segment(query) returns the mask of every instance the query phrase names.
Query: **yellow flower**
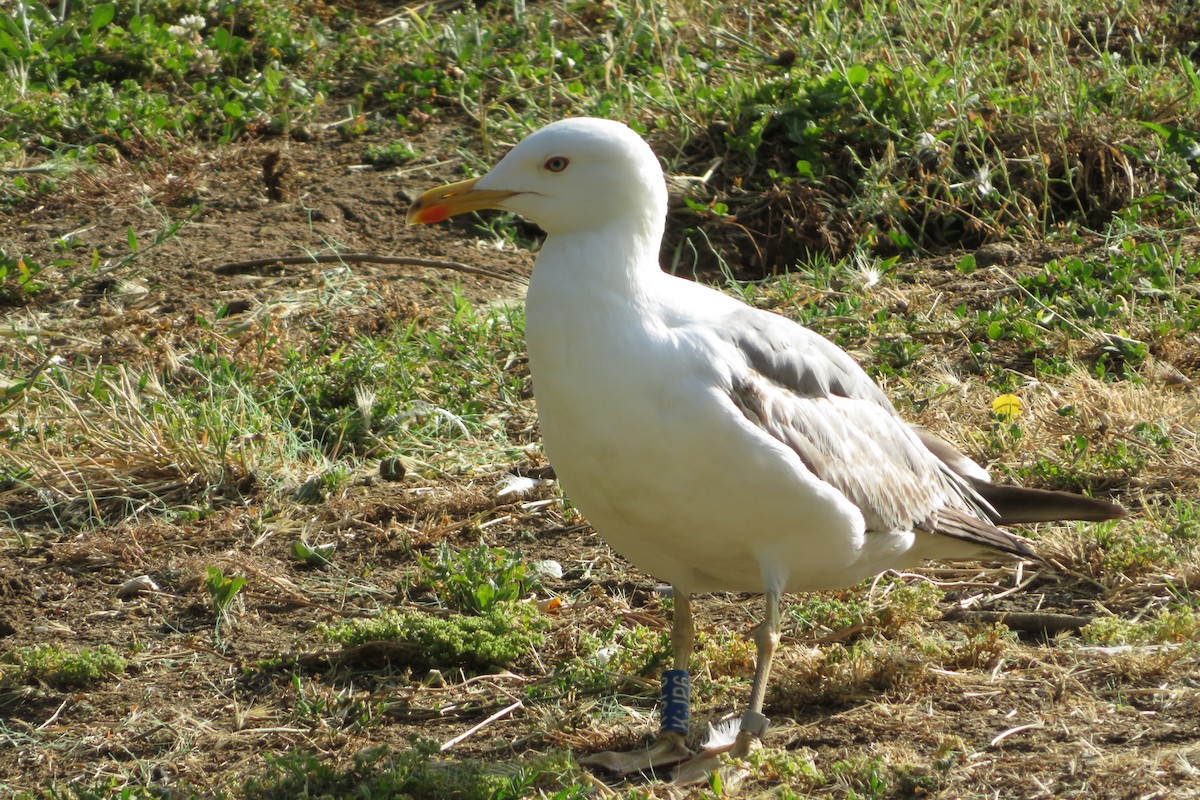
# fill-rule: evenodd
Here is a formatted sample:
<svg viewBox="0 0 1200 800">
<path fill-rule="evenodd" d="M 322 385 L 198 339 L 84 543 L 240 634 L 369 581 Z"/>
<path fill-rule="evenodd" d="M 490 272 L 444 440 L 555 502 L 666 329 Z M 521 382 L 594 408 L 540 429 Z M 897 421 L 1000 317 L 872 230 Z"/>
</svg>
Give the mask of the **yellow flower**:
<svg viewBox="0 0 1200 800">
<path fill-rule="evenodd" d="M 1013 394 L 1003 394 L 996 397 L 992 402 L 992 411 L 994 415 L 1006 422 L 1010 422 L 1017 417 L 1021 415 L 1023 408 L 1022 402 L 1019 397 Z"/>
</svg>

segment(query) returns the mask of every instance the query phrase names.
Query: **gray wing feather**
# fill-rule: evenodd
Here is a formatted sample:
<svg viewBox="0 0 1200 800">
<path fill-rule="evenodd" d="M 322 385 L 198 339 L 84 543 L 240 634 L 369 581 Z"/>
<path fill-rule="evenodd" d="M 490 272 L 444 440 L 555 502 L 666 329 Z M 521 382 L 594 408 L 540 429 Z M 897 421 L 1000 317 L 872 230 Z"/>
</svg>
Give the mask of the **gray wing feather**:
<svg viewBox="0 0 1200 800">
<path fill-rule="evenodd" d="M 914 443 L 906 427 L 886 410 L 868 401 L 833 396 L 815 397 L 796 394 L 757 373 L 749 373 L 733 384 L 732 399 L 746 417 L 791 449 L 814 475 L 835 487 L 862 511 L 868 531 L 892 531 L 922 526 L 936 511 L 950 504 L 963 505 L 962 492 L 931 457 L 922 458 L 919 443 Z"/>
<path fill-rule="evenodd" d="M 744 355 L 747 371 L 734 377 L 730 397 L 748 419 L 794 451 L 812 473 L 837 489 L 861 511 L 868 531 L 922 530 L 1026 557 L 1034 555 L 1022 540 L 993 525 L 988 519 L 994 512 L 961 474 L 930 451 L 915 430 L 901 420 L 881 390 L 850 356 L 820 335 L 771 313 L 748 309 L 731 318 L 722 333 Z"/>
<path fill-rule="evenodd" d="M 892 405 L 876 384 L 846 352 L 818 334 L 773 313 L 748 308 L 732 316 L 724 331 L 733 344 L 744 354 L 751 369 L 800 397 L 838 397 L 867 400 L 892 412 Z"/>
</svg>

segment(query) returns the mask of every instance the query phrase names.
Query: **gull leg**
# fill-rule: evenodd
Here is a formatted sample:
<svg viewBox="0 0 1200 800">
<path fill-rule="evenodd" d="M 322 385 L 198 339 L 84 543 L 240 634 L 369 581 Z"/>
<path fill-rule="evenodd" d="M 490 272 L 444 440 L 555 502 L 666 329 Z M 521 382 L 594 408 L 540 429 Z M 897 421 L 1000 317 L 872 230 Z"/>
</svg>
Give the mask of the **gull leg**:
<svg viewBox="0 0 1200 800">
<path fill-rule="evenodd" d="M 578 760 L 581 765 L 602 767 L 620 776 L 675 764 L 693 755 L 686 745 L 690 701 L 690 682 L 687 670 L 694 645 L 694 627 L 689 594 L 677 587 L 673 587 L 674 606 L 672 628 L 673 669 L 663 674 L 662 684 L 661 729 L 656 742 L 644 750 L 627 753 L 605 751 Z"/>
<path fill-rule="evenodd" d="M 765 733 L 770 722 L 762 713 L 772 660 L 780 638 L 780 606 L 781 596 L 779 592 L 768 591 L 765 597 L 765 618 L 755 631 L 754 637 L 756 646 L 756 668 L 751 690 L 748 708 L 742 718 L 740 730 L 730 754 L 736 758 L 745 757 Z"/>
<path fill-rule="evenodd" d="M 773 656 L 779 642 L 781 592 L 769 590 L 765 596 L 765 618 L 755 630 L 754 639 L 756 646 L 756 667 L 747 710 L 742 717 L 738 734 L 732 743 L 706 749 L 694 758 L 679 766 L 674 777 L 676 783 L 687 784 L 708 780 L 710 774 L 719 768 L 724 786 L 731 787 L 748 775 L 748 770 L 741 767 L 721 767 L 719 756 L 725 753 L 736 759 L 744 758 L 761 745 L 761 739 L 769 725 L 769 720 L 762 714 Z"/>
</svg>

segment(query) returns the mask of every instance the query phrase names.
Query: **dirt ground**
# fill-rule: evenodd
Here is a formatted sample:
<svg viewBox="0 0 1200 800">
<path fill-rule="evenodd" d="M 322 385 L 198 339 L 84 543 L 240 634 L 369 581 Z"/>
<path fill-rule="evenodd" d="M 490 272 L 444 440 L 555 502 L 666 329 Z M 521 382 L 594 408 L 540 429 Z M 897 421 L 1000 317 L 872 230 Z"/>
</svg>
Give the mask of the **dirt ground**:
<svg viewBox="0 0 1200 800">
<path fill-rule="evenodd" d="M 445 743 L 521 697 L 528 685 L 549 681 L 555 665 L 530 661 L 508 673 L 432 686 L 400 667 L 346 669 L 316 658 L 303 681 L 252 667 L 263 660 L 322 651 L 317 625 L 372 609 L 412 572 L 415 556 L 440 539 L 471 545 L 486 522 L 487 541 L 562 562 L 566 573 L 546 588 L 571 601 L 555 616 L 551 636 L 566 641 L 570 627 L 626 619 L 666 630 L 669 618 L 651 580 L 613 557 L 594 533 L 552 506 L 495 498 L 495 479 L 516 466 L 538 466 L 538 455 L 523 465 L 499 464 L 473 482 L 356 477 L 347 491 L 319 505 L 290 504 L 259 525 L 268 497 L 250 490 L 193 519 L 136 518 L 98 529 L 58 532 L 27 497 L 6 497 L 0 542 L 0 650 L 48 642 L 86 648 L 106 643 L 132 655 L 126 675 L 85 692 L 27 685 L 1 693 L 0 792 L 109 776 L 151 785 L 227 786 L 230 779 L 261 772 L 266 757 L 298 748 L 341 763 L 368 746 L 406 747 L 417 736 Z M 453 152 L 432 140 L 418 144 L 434 157 L 400 170 L 359 169 L 364 143 L 329 135 L 306 142 L 245 144 L 202 156 L 181 152 L 153 174 L 117 161 L 95 175 L 79 176 L 43 207 L 0 218 L 0 244 L 46 263 L 55 259 L 48 242 L 69 234 L 110 264 L 129 252 L 128 229 L 136 231 L 141 253 L 124 268 L 42 296 L 27 306 L 0 309 L 8 324 L 39 329 L 56 355 L 104 363 L 159 365 L 175 342 L 198 336 L 222 306 L 248 317 L 273 308 L 281 324 L 301 328 L 330 313 L 345 336 L 437 312 L 453 282 L 477 304 L 519 297 L 533 261 L 525 254 L 478 245 L 468 222 L 435 229 L 405 229 L 407 197 L 456 175 Z M 939 765 L 936 775 L 914 774 L 910 785 L 892 784 L 885 796 L 1145 798 L 1200 797 L 1200 693 L 1194 650 L 1165 647 L 1157 654 L 1079 648 L 1078 639 L 1029 636 L 1005 649 L 1006 658 L 952 672 L 924 667 L 905 643 L 833 676 L 812 666 L 824 653 L 854 644 L 853 631 L 841 642 L 785 641 L 767 711 L 776 721 L 767 745 L 790 751 L 808 750 L 823 769 L 845 758 Z M 533 703 L 493 723 L 448 751 L 448 757 L 506 761 L 553 748 L 595 749 L 636 744 L 654 725 L 649 701 L 644 725 L 604 725 L 612 697 L 581 693 Z M 332 249 L 463 262 L 511 276 L 503 280 L 439 269 L 354 263 L 349 269 L 381 300 L 361 308 L 316 304 L 339 265 L 225 268 L 230 263 Z M 998 607 L 1090 613 L 1100 599 L 1093 586 L 1050 571 Z M 224 649 L 212 644 L 212 607 L 201 580 L 208 565 L 248 577 L 243 607 L 223 630 Z M 748 633 L 758 611 L 757 601 L 718 597 L 701 604 L 700 630 Z M 949 589 L 946 602 L 1012 587 L 1010 568 L 937 576 Z M 297 533 L 338 544 L 336 571 L 305 570 L 288 552 Z M 268 201 L 262 161 L 279 150 L 287 169 L 273 179 L 284 199 Z M 175 236 L 151 248 L 154 235 L 198 201 L 204 209 Z M 162 591 L 121 599 L 117 587 L 141 573 L 152 576 Z M 727 712 L 699 705 L 698 717 Z M 952 631 L 970 623 L 934 621 Z"/>
</svg>

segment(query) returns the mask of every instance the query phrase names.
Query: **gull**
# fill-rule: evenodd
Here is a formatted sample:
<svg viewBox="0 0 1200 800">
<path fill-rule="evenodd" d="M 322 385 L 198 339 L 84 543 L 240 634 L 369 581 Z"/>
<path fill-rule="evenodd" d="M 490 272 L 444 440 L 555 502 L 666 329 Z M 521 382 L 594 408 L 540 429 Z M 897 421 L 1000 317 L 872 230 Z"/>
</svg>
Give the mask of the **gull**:
<svg viewBox="0 0 1200 800">
<path fill-rule="evenodd" d="M 770 722 L 762 711 L 773 654 L 778 646 L 782 594 L 847 587 L 884 571 L 907 568 L 929 559 L 970 559 L 999 554 L 1036 559 L 1030 545 L 1000 525 L 1064 519 L 1103 520 L 1125 516 L 1116 504 L 1077 495 L 993 484 L 985 470 L 927 430 L 906 424 L 877 385 L 844 350 L 795 322 L 661 270 L 658 259 L 668 206 L 663 170 L 649 145 L 625 124 L 608 120 L 575 117 L 546 125 L 520 142 L 485 176 L 426 191 L 408 210 L 407 223 L 430 223 L 480 209 L 505 209 L 532 221 L 546 232 L 526 295 L 526 338 L 544 450 L 572 501 L 606 542 L 629 562 L 672 585 L 672 668 L 662 675 L 661 730 L 653 746 L 634 753 L 597 753 L 588 762 L 624 774 L 683 761 L 692 755 L 686 741 L 689 728 L 689 662 L 695 641 L 690 597 L 701 592 L 751 592 L 765 595 L 765 614 L 755 631 L 756 665 L 747 706 L 729 752 L 742 758 L 758 745 Z"/>
</svg>

